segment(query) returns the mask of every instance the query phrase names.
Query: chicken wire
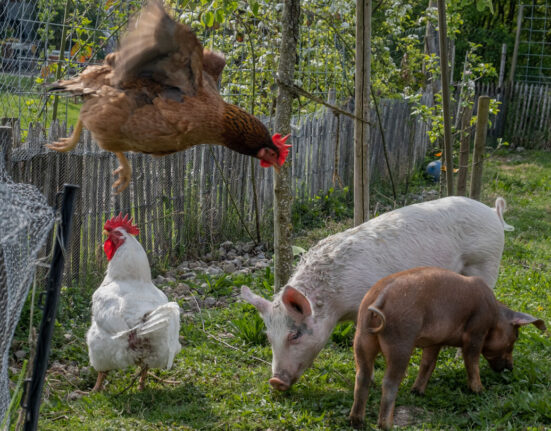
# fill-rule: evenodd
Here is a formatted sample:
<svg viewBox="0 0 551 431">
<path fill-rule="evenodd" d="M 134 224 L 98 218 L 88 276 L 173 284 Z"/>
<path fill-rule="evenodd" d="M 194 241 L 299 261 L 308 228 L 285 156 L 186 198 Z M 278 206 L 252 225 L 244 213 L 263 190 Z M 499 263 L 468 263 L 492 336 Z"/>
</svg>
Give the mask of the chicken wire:
<svg viewBox="0 0 551 431">
<path fill-rule="evenodd" d="M 0 424 L 4 419 L 10 400 L 8 369 L 10 346 L 19 317 L 35 273 L 38 254 L 44 243 L 54 223 L 54 211 L 47 203 L 44 197 L 35 186 L 24 184 L 16 184 L 7 176 L 2 157 L 0 163 L 0 299 Z"/>
<path fill-rule="evenodd" d="M 541 84 L 551 84 L 551 4 L 546 0 L 521 5 L 523 18 L 520 34 L 520 40 L 516 78 L 523 82 Z"/>
</svg>

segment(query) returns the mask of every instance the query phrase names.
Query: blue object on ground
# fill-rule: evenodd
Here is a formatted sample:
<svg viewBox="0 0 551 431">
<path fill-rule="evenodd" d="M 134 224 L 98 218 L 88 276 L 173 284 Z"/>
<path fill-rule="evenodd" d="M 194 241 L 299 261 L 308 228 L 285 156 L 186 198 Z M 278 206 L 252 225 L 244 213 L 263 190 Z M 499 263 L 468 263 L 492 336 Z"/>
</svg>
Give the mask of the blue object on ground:
<svg viewBox="0 0 551 431">
<path fill-rule="evenodd" d="M 436 160 L 431 162 L 427 165 L 426 172 L 430 177 L 432 177 L 435 182 L 438 182 L 440 178 L 441 166 L 441 160 Z"/>
</svg>

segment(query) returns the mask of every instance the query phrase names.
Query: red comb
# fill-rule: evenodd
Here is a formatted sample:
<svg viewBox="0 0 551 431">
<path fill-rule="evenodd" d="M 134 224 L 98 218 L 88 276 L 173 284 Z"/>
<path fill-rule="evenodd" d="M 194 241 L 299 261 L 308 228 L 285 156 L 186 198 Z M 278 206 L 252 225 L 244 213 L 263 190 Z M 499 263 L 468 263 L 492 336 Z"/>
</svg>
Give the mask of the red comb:
<svg viewBox="0 0 551 431">
<path fill-rule="evenodd" d="M 272 140 L 275 146 L 278 148 L 279 152 L 278 162 L 279 166 L 282 166 L 286 159 L 289 152 L 290 145 L 284 144 L 290 136 L 290 134 L 286 135 L 285 137 L 281 137 L 281 134 L 277 133 L 272 136 Z"/>
<path fill-rule="evenodd" d="M 104 229 L 109 232 L 118 227 L 122 227 L 130 234 L 135 235 L 139 235 L 139 230 L 137 226 L 132 224 L 132 217 L 131 219 L 127 213 L 123 218 L 121 212 L 119 215 L 107 220 L 104 226 Z"/>
</svg>

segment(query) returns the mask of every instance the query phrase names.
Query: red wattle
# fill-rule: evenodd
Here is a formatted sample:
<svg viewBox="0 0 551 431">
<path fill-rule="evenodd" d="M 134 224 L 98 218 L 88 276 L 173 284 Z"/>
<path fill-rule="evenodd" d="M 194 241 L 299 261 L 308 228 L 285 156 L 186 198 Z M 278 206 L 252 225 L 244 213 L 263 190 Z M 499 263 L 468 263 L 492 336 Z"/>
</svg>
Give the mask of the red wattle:
<svg viewBox="0 0 551 431">
<path fill-rule="evenodd" d="M 108 260 L 110 261 L 114 255 L 116 248 L 111 239 L 109 238 L 105 241 L 104 246 L 104 251 Z"/>
</svg>

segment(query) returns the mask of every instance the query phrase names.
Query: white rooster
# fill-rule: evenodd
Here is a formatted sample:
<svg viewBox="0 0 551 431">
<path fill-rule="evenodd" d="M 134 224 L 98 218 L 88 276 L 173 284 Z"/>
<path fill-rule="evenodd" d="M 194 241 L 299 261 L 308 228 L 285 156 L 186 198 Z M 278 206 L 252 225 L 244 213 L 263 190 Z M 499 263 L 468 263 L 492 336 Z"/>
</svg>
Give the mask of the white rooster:
<svg viewBox="0 0 551 431">
<path fill-rule="evenodd" d="M 143 391 L 148 368 L 171 368 L 175 355 L 180 351 L 179 334 L 180 311 L 177 303 L 168 301 L 167 296 L 152 283 L 148 259 L 142 245 L 133 237 L 140 232 L 128 217 L 120 214 L 104 223 L 104 232 L 109 236 L 104 244 L 104 251 L 109 261 L 105 278 L 99 288 L 94 292 L 92 300 L 92 324 L 87 334 L 87 341 L 91 365 L 99 372 L 93 391 L 101 391 L 107 371 L 137 365 L 141 367 L 139 389 Z"/>
</svg>

